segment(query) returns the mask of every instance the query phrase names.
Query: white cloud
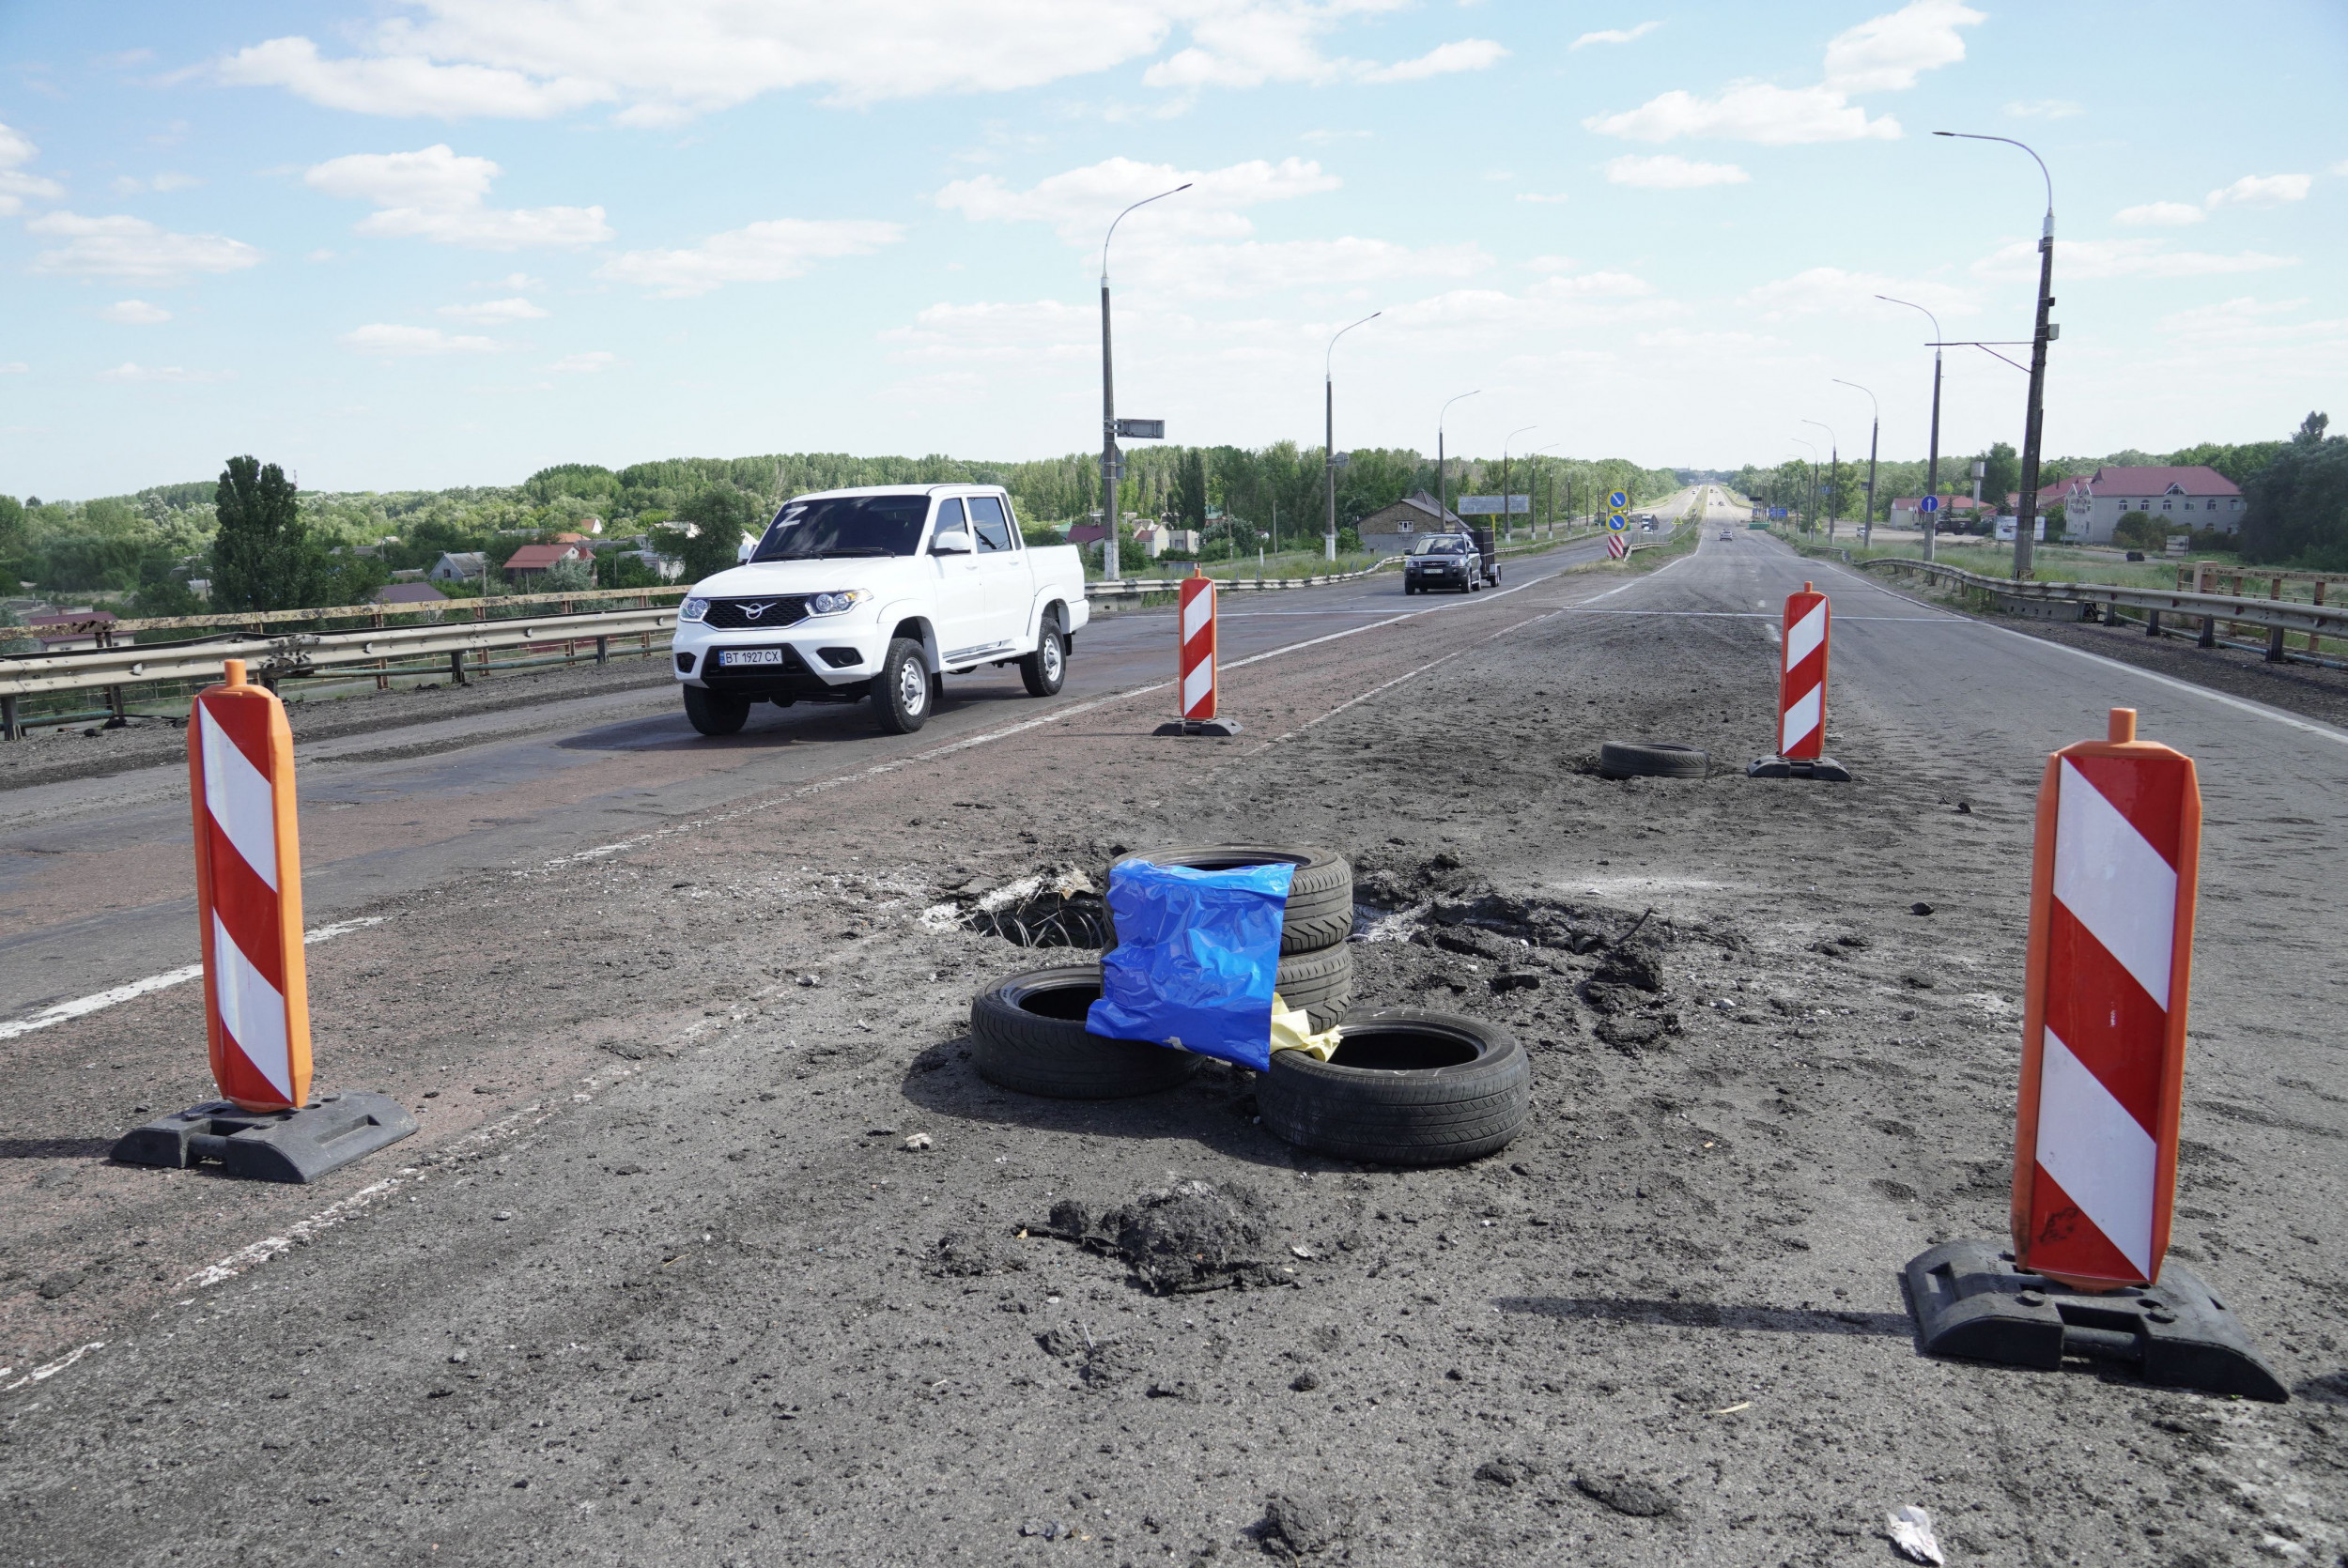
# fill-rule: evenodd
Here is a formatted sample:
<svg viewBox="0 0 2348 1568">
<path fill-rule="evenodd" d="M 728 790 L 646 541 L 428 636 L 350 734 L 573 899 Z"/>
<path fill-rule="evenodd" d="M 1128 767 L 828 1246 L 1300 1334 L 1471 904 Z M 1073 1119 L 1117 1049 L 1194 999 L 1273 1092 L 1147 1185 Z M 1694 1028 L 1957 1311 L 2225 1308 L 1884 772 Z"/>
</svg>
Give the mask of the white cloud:
<svg viewBox="0 0 2348 1568">
<path fill-rule="evenodd" d="M 1588 117 L 1583 126 L 1601 134 L 1659 143 L 1688 135 L 1740 140 L 1768 145 L 1792 145 L 1865 139 L 1897 139 L 1902 133 L 1896 120 L 1887 115 L 1870 119 L 1863 108 L 1848 103 L 1843 93 L 1825 86 L 1785 88 L 1757 82 L 1731 85 L 1717 98 L 1706 100 L 1681 89 L 1669 90 L 1631 111 Z"/>
<path fill-rule="evenodd" d="M 0 363 L 0 374 L 30 374 L 30 365 L 24 361 L 17 361 Z"/>
<path fill-rule="evenodd" d="M 1240 238 L 1253 231 L 1239 208 L 1337 189 L 1342 182 L 1314 161 L 1290 158 L 1276 164 L 1259 159 L 1211 171 L 1182 171 L 1169 164 L 1149 164 L 1120 157 L 1047 177 L 1026 192 L 1013 191 L 990 175 L 950 183 L 936 193 L 936 205 L 977 221 L 1049 222 L 1069 243 L 1097 246 L 1110 221 L 1131 203 L 1186 183 L 1193 188 L 1135 214 L 1126 232 L 1151 226 L 1163 233 L 1213 238 Z"/>
<path fill-rule="evenodd" d="M 0 124 L 0 216 L 12 216 L 20 212 L 25 200 L 61 200 L 64 191 L 56 182 L 26 173 L 22 168 L 38 155 L 38 149 L 30 140 L 5 124 Z"/>
<path fill-rule="evenodd" d="M 344 334 L 338 341 L 350 349 L 378 359 L 425 357 L 497 352 L 508 346 L 487 337 L 449 334 L 436 328 L 380 323 L 363 326 Z"/>
<path fill-rule="evenodd" d="M 2003 112 L 2010 117 L 2057 119 L 2078 116 L 2085 112 L 2081 104 L 2068 100 L 2047 99 L 2047 100 L 2010 101 L 2003 106 Z"/>
<path fill-rule="evenodd" d="M 1418 81 L 1443 75 L 1487 69 L 1507 56 L 1508 51 L 1495 41 L 1471 38 L 1445 43 L 1416 58 L 1388 66 L 1371 68 L 1358 72 L 1358 80 L 1371 85 Z"/>
<path fill-rule="evenodd" d="M 457 155 L 444 143 L 412 152 L 343 157 L 315 165 L 304 174 L 305 184 L 329 195 L 369 200 L 380 208 L 355 225 L 356 232 L 375 236 L 415 238 L 477 249 L 508 250 L 537 246 L 576 247 L 611 238 L 602 206 L 500 209 L 487 206 L 490 186 L 502 169 L 489 159 Z"/>
<path fill-rule="evenodd" d="M 218 235 L 187 235 L 168 232 L 148 222 L 130 216 L 85 217 L 68 211 L 54 211 L 26 222 L 27 232 L 64 238 L 63 246 L 38 254 L 31 268 L 36 272 L 168 282 L 193 272 L 224 273 L 255 266 L 263 258 L 258 249 Z"/>
<path fill-rule="evenodd" d="M 1578 50 L 1590 44 L 1628 44 L 1659 28 L 1662 23 L 1659 21 L 1649 20 L 1628 29 L 1613 29 L 1588 32 L 1578 37 L 1568 50 Z"/>
<path fill-rule="evenodd" d="M 1514 199 L 1522 202 L 1536 204 L 1564 204 L 1571 198 L 1566 193 L 1519 192 Z"/>
<path fill-rule="evenodd" d="M 326 61 L 308 38 L 284 37 L 247 48 L 221 62 L 218 75 L 230 85 L 280 86 L 313 103 L 347 112 L 398 116 L 545 118 L 612 98 L 616 90 L 609 84 L 562 75 L 540 81 L 524 70 L 471 64 L 440 65 L 416 54 Z"/>
<path fill-rule="evenodd" d="M 163 172 L 146 178 L 132 176 L 120 176 L 111 182 L 111 188 L 116 194 L 132 195 L 150 192 L 166 193 L 201 185 L 203 181 L 195 177 L 171 172 Z"/>
<path fill-rule="evenodd" d="M 191 371 L 178 366 L 158 367 L 143 367 L 134 362 L 128 361 L 114 369 L 99 372 L 96 377 L 102 381 L 120 383 L 214 383 L 233 379 L 235 373 L 224 371 Z"/>
<path fill-rule="evenodd" d="M 2139 226 L 2185 226 L 2203 221 L 2204 214 L 2201 208 L 2186 203 L 2158 201 L 2123 208 L 2115 216 L 2118 223 Z"/>
<path fill-rule="evenodd" d="M 2235 340 L 2248 331 L 2263 334 L 2296 332 L 2304 330 L 2303 325 L 2262 324 L 2265 317 L 2298 311 L 2309 302 L 2305 297 L 2277 301 L 2263 301 L 2247 296 L 2171 313 L 2161 317 L 2157 323 L 2163 332 L 2173 335 L 2217 335 Z M 2336 330 L 2340 323 L 2327 324 Z"/>
<path fill-rule="evenodd" d="M 558 373 L 576 374 L 593 374 L 602 371 L 616 362 L 618 357 L 610 351 L 586 351 L 566 356 L 551 363 L 548 368 Z"/>
<path fill-rule="evenodd" d="M 646 286 L 661 297 L 677 298 L 700 295 L 730 283 L 779 281 L 801 275 L 817 261 L 867 254 L 903 239 L 905 230 L 897 223 L 857 220 L 780 220 L 759 223 L 711 237 L 697 247 L 628 252 L 597 269 L 596 276 Z"/>
<path fill-rule="evenodd" d="M 1820 267 L 1758 285 L 1738 298 L 1738 306 L 1758 312 L 1760 320 L 1776 321 L 1792 316 L 1831 314 L 1874 319 L 1906 313 L 1876 298 L 1883 294 L 1917 303 L 1941 316 L 1955 317 L 1975 313 L 1979 305 L 1970 291 L 1930 280 L 1850 271 L 1831 267 Z"/>
<path fill-rule="evenodd" d="M 1333 289 L 1413 278 L 1467 278 L 1491 267 L 1493 259 L 1474 242 L 1414 249 L 1381 239 L 1346 237 L 1323 240 L 1177 245 L 1139 249 L 1120 269 L 1131 282 L 1190 298 L 1238 298 L 1294 288 Z"/>
<path fill-rule="evenodd" d="M 1826 47 L 1822 81 L 1815 86 L 1786 87 L 1756 81 L 1734 82 L 1716 98 L 1707 99 L 1680 88 L 1666 92 L 1631 111 L 1588 117 L 1583 126 L 1601 134 L 1656 142 L 1693 136 L 1743 140 L 1768 145 L 1790 145 L 1866 139 L 1897 139 L 1903 133 L 1897 121 L 1888 115 L 1870 118 L 1864 109 L 1848 101 L 1853 94 L 1910 89 L 1922 72 L 1962 61 L 1966 51 L 1957 28 L 1981 23 L 1984 16 L 1955 0 L 1914 0 L 1899 10 L 1874 18 L 1833 38 Z"/>
<path fill-rule="evenodd" d="M 2312 177 L 2305 174 L 2269 176 L 2247 176 L 2221 189 L 2209 192 L 2206 204 L 2213 208 L 2223 206 L 2272 207 L 2304 199 L 2310 189 Z"/>
<path fill-rule="evenodd" d="M 2329 171 L 2333 175 L 2338 176 L 2348 177 L 2348 159 L 2332 164 Z"/>
<path fill-rule="evenodd" d="M 1985 16 L 1955 0 L 1914 0 L 1900 10 L 1861 23 L 1829 41 L 1825 57 L 1825 84 L 1840 91 L 1854 93 L 1904 90 L 1913 87 L 1920 73 L 1963 61 L 1965 45 L 1955 29 L 1983 23 Z"/>
<path fill-rule="evenodd" d="M 441 306 L 438 314 L 456 318 L 482 323 L 497 323 L 546 317 L 549 313 L 525 298 L 515 297 L 474 303 Z"/>
<path fill-rule="evenodd" d="M 1749 182 L 1750 175 L 1735 164 L 1694 161 L 1671 154 L 1646 156 L 1626 155 L 1611 160 L 1605 166 L 1606 177 L 1611 183 L 1648 189 L 1688 189 Z"/>
<path fill-rule="evenodd" d="M 1526 269 L 1544 272 L 1558 273 L 1568 271 L 1575 264 L 1575 258 L 1562 254 L 1553 254 L 1534 256 L 1519 264 Z"/>
<path fill-rule="evenodd" d="M 97 312 L 100 319 L 121 324 L 143 325 L 158 324 L 173 318 L 169 311 L 138 299 L 128 299 L 108 306 Z"/>
<path fill-rule="evenodd" d="M 2163 239 L 2059 240 L 2054 263 L 2057 278 L 2093 279 L 2126 277 L 2176 278 L 2249 272 L 2296 265 L 2297 258 L 2248 251 L 2231 254 L 2169 251 Z M 2019 279 L 2037 275 L 2037 241 L 2018 240 L 1972 264 L 1972 273 L 1985 279 Z"/>
</svg>

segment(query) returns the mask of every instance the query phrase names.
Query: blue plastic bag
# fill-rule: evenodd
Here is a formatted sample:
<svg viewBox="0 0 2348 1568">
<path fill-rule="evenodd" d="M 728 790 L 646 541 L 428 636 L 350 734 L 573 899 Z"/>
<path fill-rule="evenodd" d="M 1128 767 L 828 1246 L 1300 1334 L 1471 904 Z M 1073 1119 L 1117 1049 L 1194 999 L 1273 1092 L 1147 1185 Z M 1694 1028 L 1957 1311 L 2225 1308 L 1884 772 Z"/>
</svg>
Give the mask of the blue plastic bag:
<svg viewBox="0 0 2348 1568">
<path fill-rule="evenodd" d="M 1103 997 L 1089 1006 L 1087 1032 L 1109 1038 L 1149 1041 L 1267 1070 L 1272 1008 L 1285 907 L 1295 867 L 1283 864 L 1208 871 L 1132 860 L 1112 867 L 1106 897 L 1120 943 L 1103 958 Z"/>
</svg>

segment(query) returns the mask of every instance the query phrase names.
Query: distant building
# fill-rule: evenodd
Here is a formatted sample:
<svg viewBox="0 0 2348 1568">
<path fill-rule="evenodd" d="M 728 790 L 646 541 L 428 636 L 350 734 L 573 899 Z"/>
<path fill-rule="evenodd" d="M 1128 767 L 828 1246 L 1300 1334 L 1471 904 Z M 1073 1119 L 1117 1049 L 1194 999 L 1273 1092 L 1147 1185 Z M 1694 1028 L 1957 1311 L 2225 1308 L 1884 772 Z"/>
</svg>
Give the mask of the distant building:
<svg viewBox="0 0 2348 1568">
<path fill-rule="evenodd" d="M 1087 522 L 1074 525 L 1066 531 L 1069 544 L 1080 546 L 1097 545 L 1107 536 L 1108 530 L 1104 524 L 1096 522 Z"/>
<path fill-rule="evenodd" d="M 509 583 L 521 584 L 533 581 L 561 562 L 575 561 L 592 570 L 594 551 L 580 540 L 527 545 L 517 549 L 504 563 L 503 576 Z"/>
<path fill-rule="evenodd" d="M 391 583 L 376 592 L 374 601 L 387 606 L 443 603 L 448 596 L 428 582 L 405 581 Z"/>
<path fill-rule="evenodd" d="M 1921 510 L 1919 497 L 1902 497 L 1892 500 L 1887 525 L 1894 529 L 1909 529 L 1923 531 L 1926 515 Z M 1946 528 L 1954 519 L 1961 519 L 1969 528 L 1976 515 L 1977 504 L 1969 497 L 1944 496 L 1940 500 L 1936 527 Z M 1987 502 L 1979 503 L 1980 510 L 1995 511 Z"/>
<path fill-rule="evenodd" d="M 1135 544 L 1154 561 L 1170 552 L 1197 556 L 1201 548 L 1200 530 L 1177 529 L 1158 524 L 1143 524 L 1134 530 Z"/>
<path fill-rule="evenodd" d="M 1357 529 L 1365 547 L 1379 555 L 1407 553 L 1423 534 L 1455 532 L 1465 527 L 1461 519 L 1422 490 L 1362 518 Z"/>
<path fill-rule="evenodd" d="M 486 580 L 489 571 L 488 559 L 485 552 L 443 552 L 425 575 L 433 582 L 450 582 L 460 581 L 480 582 Z"/>
<path fill-rule="evenodd" d="M 2146 514 L 2178 530 L 2217 529 L 2231 533 L 2238 529 L 2245 504 L 2238 486 L 2207 466 L 2103 466 L 2086 480 L 2076 482 L 2078 493 L 2068 504 L 2066 531 L 2090 543 L 2109 543 L 2121 519 L 2129 513 Z"/>
</svg>

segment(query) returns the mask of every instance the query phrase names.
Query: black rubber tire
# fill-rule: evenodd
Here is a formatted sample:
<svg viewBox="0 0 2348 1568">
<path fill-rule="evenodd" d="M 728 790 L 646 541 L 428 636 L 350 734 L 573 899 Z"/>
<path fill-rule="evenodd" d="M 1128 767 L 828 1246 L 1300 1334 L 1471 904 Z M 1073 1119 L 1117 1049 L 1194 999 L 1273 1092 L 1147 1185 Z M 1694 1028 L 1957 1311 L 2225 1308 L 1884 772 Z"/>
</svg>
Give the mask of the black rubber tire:
<svg viewBox="0 0 2348 1568">
<path fill-rule="evenodd" d="M 743 728 L 751 705 L 748 698 L 709 691 L 704 687 L 687 684 L 683 686 L 685 711 L 691 725 L 700 733 L 706 736 L 733 735 Z"/>
<path fill-rule="evenodd" d="M 1640 743 L 1602 741 L 1599 755 L 1599 771 L 1602 777 L 1616 779 L 1640 776 L 1676 778 L 1703 778 L 1709 774 L 1708 753 L 1699 748 L 1674 743 Z"/>
<path fill-rule="evenodd" d="M 1132 861 L 1200 869 L 1221 869 L 1282 863 L 1296 866 L 1287 904 L 1280 951 L 1284 954 L 1317 952 L 1344 942 L 1353 928 L 1352 879 L 1350 863 L 1333 851 L 1289 844 L 1244 844 L 1240 845 L 1184 845 L 1134 852 L 1120 856 L 1111 866 Z M 1109 946 L 1117 945 L 1112 916 Z"/>
<path fill-rule="evenodd" d="M 973 1066 L 987 1082 L 1018 1092 L 1058 1099 L 1098 1099 L 1153 1093 L 1181 1084 L 1199 1070 L 1203 1057 L 1148 1042 L 1116 1039 L 1086 1033 L 1085 1011 L 1101 992 L 1101 967 L 1097 962 L 1037 968 L 1013 975 L 974 995 L 970 1019 Z"/>
<path fill-rule="evenodd" d="M 1342 942 L 1319 950 L 1282 955 L 1276 970 L 1274 991 L 1287 1006 L 1307 1011 L 1314 1031 L 1326 1030 L 1342 1020 L 1351 1001 L 1354 979 L 1354 956 L 1352 945 Z"/>
<path fill-rule="evenodd" d="M 1064 684 L 1067 653 L 1057 612 L 1046 612 L 1040 628 L 1038 650 L 1018 661 L 1023 682 L 1030 697 L 1046 698 L 1058 694 Z"/>
<path fill-rule="evenodd" d="M 923 644 L 916 638 L 899 638 L 890 641 L 872 687 L 871 699 L 880 729 L 886 733 L 905 734 L 919 730 L 925 724 L 934 706 L 939 684 L 927 670 Z M 919 673 L 918 684 L 902 677 L 903 667 L 908 659 Z M 917 700 L 912 694 L 917 687 L 920 695 Z"/>
<path fill-rule="evenodd" d="M 1378 1164 L 1426 1165 L 1456 1163 L 1493 1154 L 1514 1140 L 1529 1117 L 1531 1076 L 1528 1058 L 1513 1036 L 1497 1024 L 1457 1015 L 1399 1008 L 1367 1011 L 1348 1019 L 1334 1060 L 1323 1063 L 1300 1051 L 1276 1051 L 1255 1086 L 1263 1127 L 1295 1146 L 1345 1159 Z"/>
</svg>

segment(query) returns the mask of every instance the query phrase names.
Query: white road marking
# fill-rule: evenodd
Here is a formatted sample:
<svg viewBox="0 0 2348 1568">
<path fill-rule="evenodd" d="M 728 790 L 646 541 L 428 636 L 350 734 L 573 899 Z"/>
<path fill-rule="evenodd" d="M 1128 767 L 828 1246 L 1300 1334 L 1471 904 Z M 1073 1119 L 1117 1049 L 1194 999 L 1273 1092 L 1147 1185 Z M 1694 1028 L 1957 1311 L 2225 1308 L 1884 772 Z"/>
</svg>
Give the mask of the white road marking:
<svg viewBox="0 0 2348 1568">
<path fill-rule="evenodd" d="M 203 974 L 201 962 L 135 980 L 103 992 L 56 1005 L 25 1018 L 0 1024 L 0 1040 L 13 1038 L 197 978 Z M 384 917 L 364 917 L 318 927 L 304 934 L 305 945 L 317 944 L 355 930 L 383 923 Z"/>
<path fill-rule="evenodd" d="M 79 1346 L 62 1358 L 35 1369 L 12 1382 L 0 1386 L 0 1392 L 12 1391 L 26 1385 L 40 1382 L 69 1368 L 89 1354 L 104 1347 L 105 1342 L 92 1342 Z M 9 1369 L 0 1369 L 0 1375 L 4 1375 Z"/>
</svg>

